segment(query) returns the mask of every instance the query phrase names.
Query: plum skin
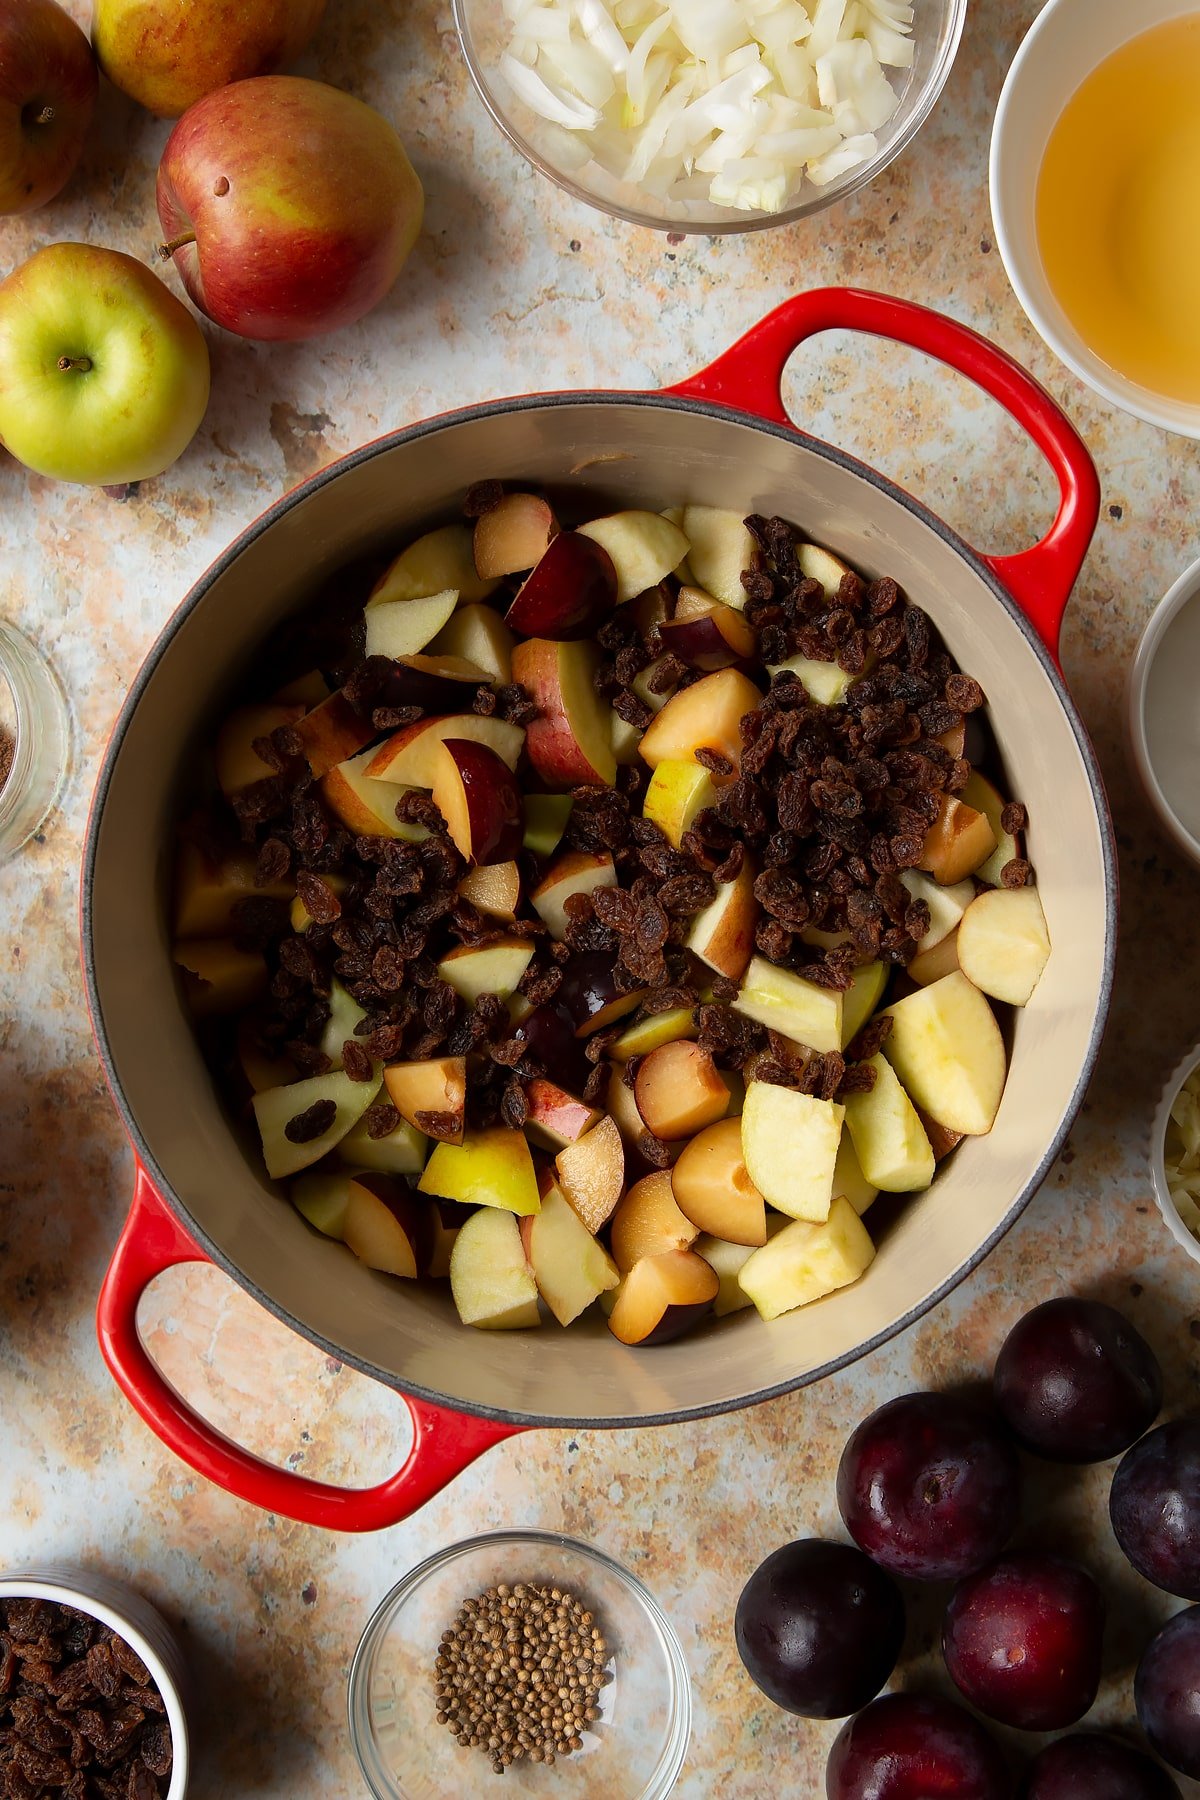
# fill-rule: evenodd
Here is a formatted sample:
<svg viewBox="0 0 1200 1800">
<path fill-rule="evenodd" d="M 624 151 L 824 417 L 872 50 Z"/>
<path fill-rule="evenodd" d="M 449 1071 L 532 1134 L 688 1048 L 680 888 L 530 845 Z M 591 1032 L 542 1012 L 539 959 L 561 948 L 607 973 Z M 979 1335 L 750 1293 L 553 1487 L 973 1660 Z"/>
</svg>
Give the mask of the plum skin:
<svg viewBox="0 0 1200 1800">
<path fill-rule="evenodd" d="M 762 1562 L 744 1586 L 735 1614 L 735 1637 L 739 1654 L 751 1678 L 779 1707 L 810 1718 L 839 1718 L 854 1712 L 877 1695 L 895 1668 L 905 1634 L 905 1610 L 899 1591 L 890 1577 L 853 1546 L 817 1539 L 805 1539 L 780 1547 Z"/>
<path fill-rule="evenodd" d="M 1200 1416 L 1193 1415 L 1162 1425 L 1135 1444 L 1118 1465 L 1110 1491 L 1110 1520 L 1124 1555 L 1142 1576 L 1167 1592 L 1192 1601 L 1200 1600 Z"/>
<path fill-rule="evenodd" d="M 1162 1372 L 1151 1347 L 1120 1312 L 1100 1302 L 1063 1296 L 1032 1309 L 1012 1328 L 1001 1349 L 994 1369 L 993 1390 L 999 1411 L 1024 1448 L 1054 1462 L 1084 1463 L 1105 1460 L 1126 1450 L 1152 1425 L 1162 1402 Z"/>
<path fill-rule="evenodd" d="M 1182 1800 L 1178 1786 L 1159 1765 L 1121 1740 L 1102 1733 L 1076 1733 L 1049 1744 L 1034 1758 L 1021 1791 L 1022 1800 Z"/>
<path fill-rule="evenodd" d="M 966 1698 L 984 1714 L 1004 1724 L 1026 1730 L 1056 1730 L 1077 1722 L 1094 1702 L 1100 1681 L 1105 1608 L 1102 1592 L 1085 1570 L 1064 1558 L 1038 1552 L 1022 1552 L 1000 1558 L 989 1567 L 959 1582 L 948 1606 L 943 1634 L 943 1651 L 949 1673 Z"/>
<path fill-rule="evenodd" d="M 858 1546 L 892 1573 L 927 1581 L 956 1579 L 984 1565 L 1001 1552 L 1016 1526 L 1020 1501 L 1020 1467 L 1016 1451 L 994 1419 L 983 1409 L 947 1393 L 913 1393 L 885 1403 L 858 1426 L 844 1447 L 837 1474 L 837 1500 L 843 1521 Z"/>
<path fill-rule="evenodd" d="M 940 1698 L 891 1693 L 875 1700 L 845 1724 L 834 1743 L 826 1766 L 826 1800 L 1010 1800 L 1011 1784 L 1001 1754 L 985 1729 L 960 1705 Z"/>
<path fill-rule="evenodd" d="M 1153 1748 L 1174 1770 L 1200 1780 L 1200 1606 L 1192 1606 L 1168 1620 L 1151 1641 L 1142 1656 L 1135 1676 L 1134 1693 L 1137 1716 Z"/>
</svg>

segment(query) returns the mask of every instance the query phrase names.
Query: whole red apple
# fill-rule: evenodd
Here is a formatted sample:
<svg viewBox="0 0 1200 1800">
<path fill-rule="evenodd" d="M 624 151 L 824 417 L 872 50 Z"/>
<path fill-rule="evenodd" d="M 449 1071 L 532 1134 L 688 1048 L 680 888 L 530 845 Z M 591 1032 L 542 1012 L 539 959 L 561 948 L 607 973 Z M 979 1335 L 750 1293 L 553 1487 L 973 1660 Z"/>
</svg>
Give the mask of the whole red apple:
<svg viewBox="0 0 1200 1800">
<path fill-rule="evenodd" d="M 43 206 L 60 192 L 77 164 L 92 117 L 98 89 L 97 68 L 87 38 L 56 0 L 0 0 L 0 214 L 18 214 Z"/>
<path fill-rule="evenodd" d="M 193 301 L 217 323 L 242 336 L 262 340 L 300 340 L 336 330 L 363 316 L 390 291 L 420 229 L 424 206 L 421 185 L 392 126 L 369 106 L 339 90 L 301 77 L 268 76 L 235 83 L 203 97 L 180 118 L 165 147 L 156 182 L 158 211 L 170 254 Z"/>
</svg>

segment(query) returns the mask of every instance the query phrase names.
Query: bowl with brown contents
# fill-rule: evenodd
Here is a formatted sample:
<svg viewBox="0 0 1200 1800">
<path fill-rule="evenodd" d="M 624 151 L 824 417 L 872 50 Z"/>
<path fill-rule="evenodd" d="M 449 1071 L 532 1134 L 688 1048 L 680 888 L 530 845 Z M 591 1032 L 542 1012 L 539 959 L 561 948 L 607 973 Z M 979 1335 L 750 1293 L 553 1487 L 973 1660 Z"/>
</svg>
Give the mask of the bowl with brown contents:
<svg viewBox="0 0 1200 1800">
<path fill-rule="evenodd" d="M 184 1699 L 188 1676 L 177 1638 L 154 1607 L 123 1585 L 90 1571 L 58 1565 L 0 1575 L 0 1777 L 12 1776 L 8 1791 L 32 1796 L 86 1794 L 100 1800 L 183 1800 L 188 1785 L 189 1749 Z"/>
<path fill-rule="evenodd" d="M 812 1380 L 901 1328 L 979 1260 L 1041 1180 L 1083 1092 L 1108 1000 L 1115 900 L 1109 827 L 1092 755 L 1048 647 L 1095 518 L 1095 475 L 1078 439 L 1042 390 L 972 333 L 877 295 L 822 293 L 791 301 L 706 374 L 671 394 L 506 401 L 388 439 L 292 496 L 222 562 L 166 633 L 126 707 L 98 792 L 85 875 L 85 940 L 97 1035 L 145 1171 L 100 1307 L 105 1354 L 135 1404 L 197 1466 L 278 1509 L 361 1526 L 396 1517 L 506 1430 L 538 1423 L 645 1423 L 734 1406 Z M 204 1251 L 310 1336 L 411 1396 L 418 1441 L 405 1471 L 369 1494 L 341 1495 L 262 1468 L 197 1423 L 149 1366 L 132 1322 L 150 1266 Z M 967 370 L 1027 424 L 1060 478 L 1060 516 L 1042 544 L 1017 558 L 982 559 L 881 478 L 793 431 L 778 400 L 778 371 L 804 335 L 844 323 L 899 337 Z"/>
</svg>

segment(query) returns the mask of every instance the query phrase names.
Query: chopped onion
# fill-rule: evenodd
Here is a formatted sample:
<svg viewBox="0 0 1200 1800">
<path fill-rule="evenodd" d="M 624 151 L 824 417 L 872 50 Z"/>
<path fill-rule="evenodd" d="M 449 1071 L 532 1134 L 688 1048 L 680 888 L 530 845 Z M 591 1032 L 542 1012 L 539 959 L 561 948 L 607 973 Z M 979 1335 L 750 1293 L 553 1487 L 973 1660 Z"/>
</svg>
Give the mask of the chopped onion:
<svg viewBox="0 0 1200 1800">
<path fill-rule="evenodd" d="M 913 7 L 908 0 L 502 0 L 513 31 L 499 68 L 517 98 L 540 120 L 576 141 L 569 159 L 573 172 L 592 159 L 615 180 L 635 185 L 671 204 L 698 201 L 745 211 L 780 212 L 795 200 L 805 181 L 824 187 L 878 154 L 879 134 L 900 103 L 884 69 L 911 69 Z"/>
</svg>

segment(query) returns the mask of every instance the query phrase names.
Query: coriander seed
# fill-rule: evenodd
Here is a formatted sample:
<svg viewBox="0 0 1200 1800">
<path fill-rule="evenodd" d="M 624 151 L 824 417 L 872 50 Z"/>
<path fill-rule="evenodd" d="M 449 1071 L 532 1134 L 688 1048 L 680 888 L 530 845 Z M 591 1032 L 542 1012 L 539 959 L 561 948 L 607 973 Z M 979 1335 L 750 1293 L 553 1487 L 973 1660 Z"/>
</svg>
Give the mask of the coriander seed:
<svg viewBox="0 0 1200 1800">
<path fill-rule="evenodd" d="M 434 1699 L 437 1722 L 451 1730 L 460 1746 L 482 1749 L 497 1774 L 523 1759 L 547 1765 L 582 1748 L 582 1731 L 599 1722 L 599 1691 L 610 1681 L 608 1646 L 591 1609 L 575 1595 L 554 1585 L 500 1583 L 463 1603 L 453 1624 L 441 1635 L 435 1667 Z"/>
</svg>

